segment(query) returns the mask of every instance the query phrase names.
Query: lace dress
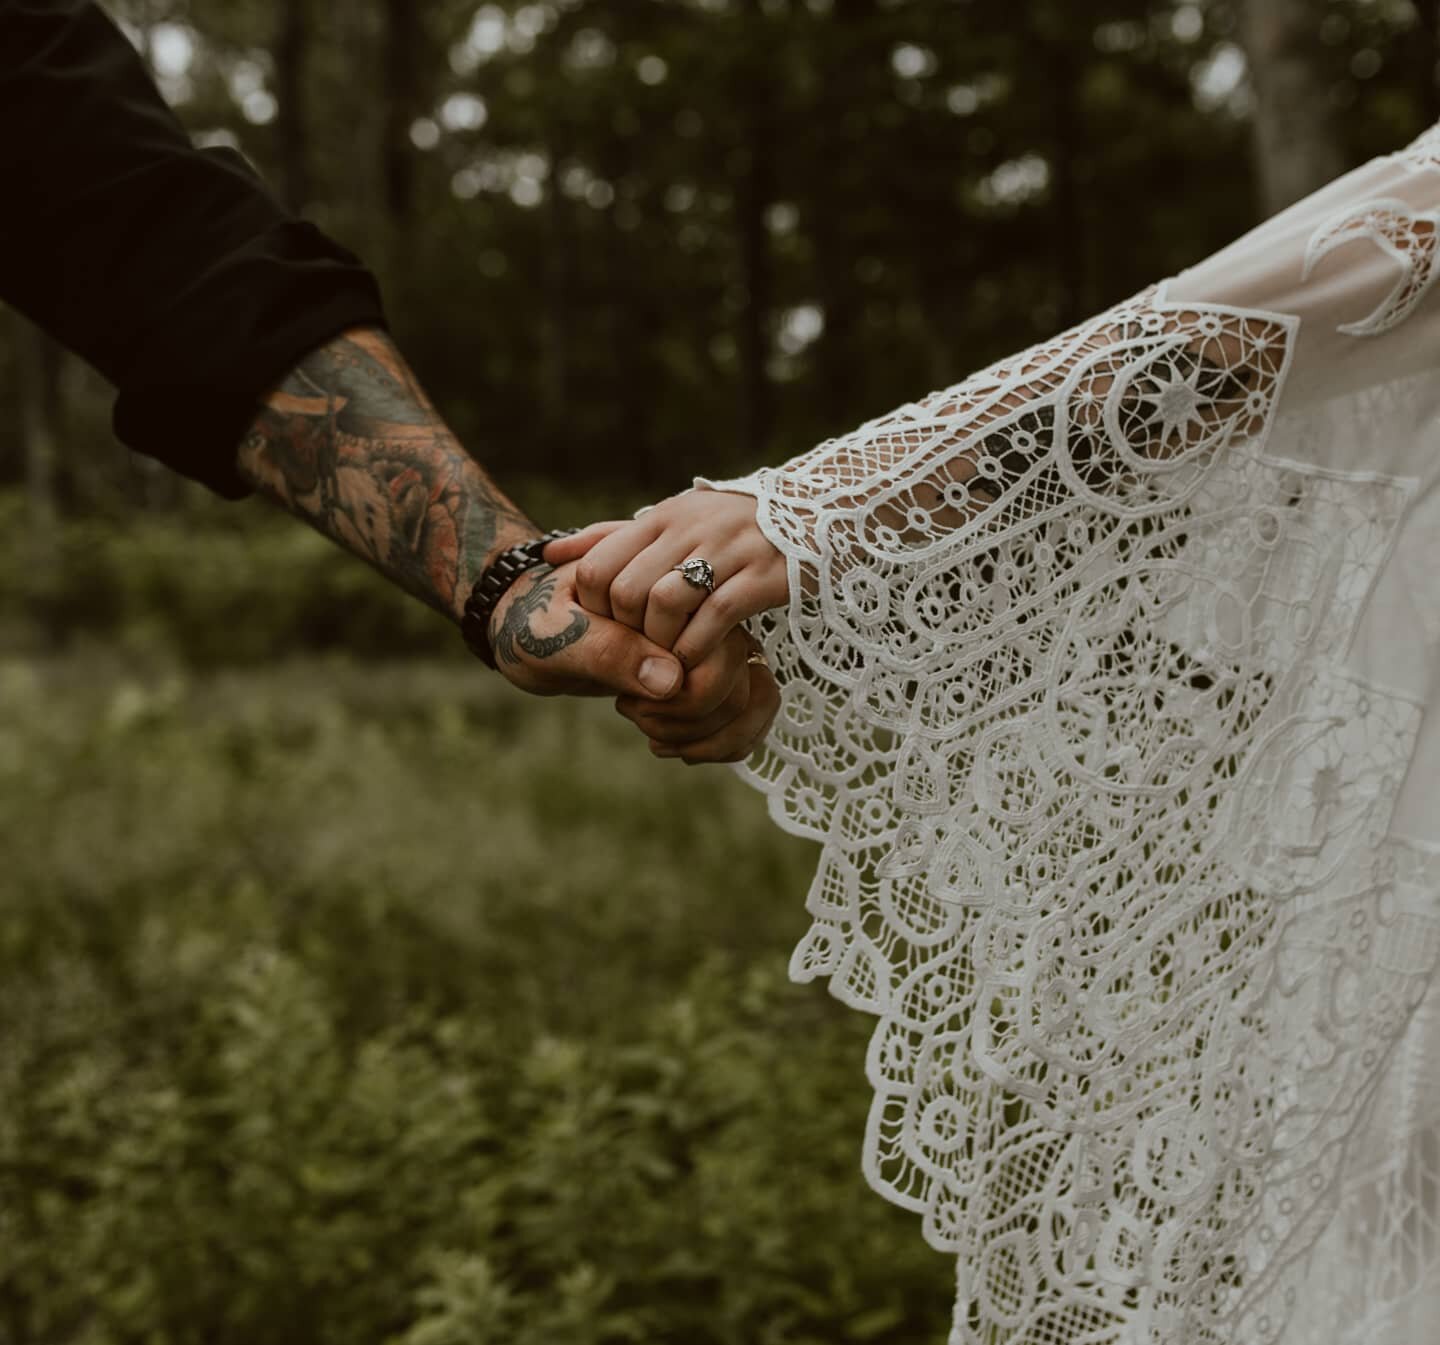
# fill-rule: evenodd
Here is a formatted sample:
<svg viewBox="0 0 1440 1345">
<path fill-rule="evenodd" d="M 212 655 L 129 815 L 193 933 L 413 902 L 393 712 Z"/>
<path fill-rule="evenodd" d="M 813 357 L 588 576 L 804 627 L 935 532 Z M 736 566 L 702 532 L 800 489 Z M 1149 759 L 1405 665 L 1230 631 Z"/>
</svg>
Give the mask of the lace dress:
<svg viewBox="0 0 1440 1345">
<path fill-rule="evenodd" d="M 957 1258 L 952 1345 L 1432 1345 L 1440 1338 L 1440 646 L 1440 199 L 1440 126 L 1404 152 L 1372 162 L 1272 220 L 1217 256 L 1070 332 L 770 470 L 715 486 L 755 494 L 761 527 L 789 560 L 792 602 L 757 624 L 784 695 L 768 748 L 746 770 L 782 826 L 822 846 L 793 972 L 877 1019 L 865 1066 L 873 1092 L 862 1167 L 875 1191 L 920 1215 L 926 1240 Z"/>
</svg>

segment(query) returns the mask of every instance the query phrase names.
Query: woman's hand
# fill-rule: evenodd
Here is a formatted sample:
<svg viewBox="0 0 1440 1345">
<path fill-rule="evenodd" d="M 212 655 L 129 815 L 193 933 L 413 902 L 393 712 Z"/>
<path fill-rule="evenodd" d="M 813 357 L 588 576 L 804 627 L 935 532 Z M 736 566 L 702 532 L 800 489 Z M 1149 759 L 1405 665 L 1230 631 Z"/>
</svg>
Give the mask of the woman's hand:
<svg viewBox="0 0 1440 1345">
<path fill-rule="evenodd" d="M 589 611 L 640 630 L 655 644 L 673 651 L 686 668 L 696 668 L 740 622 L 788 600 L 787 566 L 783 555 L 764 537 L 755 520 L 756 503 L 749 495 L 693 489 L 661 502 L 633 521 L 602 522 L 547 547 L 546 559 L 556 566 L 579 559 L 576 584 L 579 601 Z M 714 592 L 692 583 L 675 568 L 690 559 L 705 559 L 714 570 Z"/>
</svg>

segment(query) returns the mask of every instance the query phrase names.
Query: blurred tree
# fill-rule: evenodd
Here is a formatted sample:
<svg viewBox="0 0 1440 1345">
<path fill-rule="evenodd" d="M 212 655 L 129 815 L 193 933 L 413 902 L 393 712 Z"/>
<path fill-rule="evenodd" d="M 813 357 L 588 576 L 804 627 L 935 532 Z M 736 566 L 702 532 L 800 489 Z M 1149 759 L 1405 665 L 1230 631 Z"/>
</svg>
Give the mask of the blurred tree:
<svg viewBox="0 0 1440 1345">
<path fill-rule="evenodd" d="M 746 459 L 764 457 L 771 433 L 770 344 L 769 334 L 773 316 L 773 275 L 767 214 L 775 198 L 775 142 L 780 130 L 775 113 L 773 41 L 763 0 L 742 0 L 738 68 L 733 95 L 741 111 L 735 208 L 743 297 L 739 305 L 737 347 L 740 370 L 741 451 Z"/>
<path fill-rule="evenodd" d="M 1242 0 L 1243 32 L 1255 95 L 1253 138 L 1262 207 L 1267 215 L 1275 213 L 1336 177 L 1344 168 L 1343 154 L 1331 128 L 1332 110 L 1320 57 L 1321 47 L 1312 0 Z"/>
<path fill-rule="evenodd" d="M 1031 8 L 1038 68 L 1048 89 L 1049 132 L 1048 139 L 1057 295 L 1055 307 L 1057 326 L 1068 328 L 1088 315 L 1091 308 L 1087 281 L 1086 210 L 1081 195 L 1086 126 L 1081 106 L 1081 79 L 1086 52 L 1084 16 L 1077 32 L 1074 8 L 1055 0 Z"/>
<path fill-rule="evenodd" d="M 1419 70 L 1418 99 L 1426 121 L 1433 122 L 1440 120 L 1440 4 L 1435 0 L 1412 0 L 1422 37 L 1419 47 Z"/>
<path fill-rule="evenodd" d="M 497 472 L 675 490 L 697 471 L 723 475 L 799 449 L 1022 347 L 1223 245 L 1282 199 L 1415 133 L 1433 114 L 1436 4 L 1423 0 L 1039 0 L 1020 8 L 957 0 L 145 0 L 112 0 L 183 118 L 205 142 L 237 144 L 278 189 L 378 269 L 396 332 L 448 418 Z M 136 473 L 108 442 L 104 391 L 91 379 L 68 410 L 75 429 L 56 483 L 61 500 L 133 500 Z M 0 426 L 0 480 L 24 480 L 20 436 Z M 1236 171 L 1254 134 L 1257 174 Z"/>
<path fill-rule="evenodd" d="M 579 242 L 573 219 L 574 208 L 562 186 L 572 173 L 585 171 L 574 155 L 575 129 L 569 100 L 558 100 L 546 123 L 545 152 L 549 189 L 545 194 L 541 361 L 537 383 L 540 429 L 547 456 L 561 474 L 571 473 L 579 466 L 573 453 L 572 416 L 573 313 Z M 563 88 L 564 73 L 563 48 L 559 40 L 543 43 L 536 55 L 536 68 L 541 81 Z"/>
<path fill-rule="evenodd" d="M 828 10 L 813 10 L 804 38 L 809 66 L 801 85 L 809 90 L 807 117 L 814 129 L 807 172 L 795 184 L 806 198 L 802 216 L 814 252 L 813 284 L 822 324 L 814 354 L 815 392 L 833 414 L 835 431 L 858 415 L 866 396 L 863 296 L 859 271 L 862 256 L 869 252 L 877 207 L 883 210 L 888 188 L 896 186 L 893 171 L 885 182 L 867 173 L 867 146 L 888 140 L 882 91 L 888 83 L 889 44 L 881 27 L 877 0 L 835 0 Z M 896 163 L 897 172 L 914 172 L 922 166 L 918 159 Z"/>
<path fill-rule="evenodd" d="M 51 591 L 63 583 L 59 562 L 57 478 L 63 436 L 60 389 L 63 352 L 39 330 L 17 314 L 12 314 L 10 325 L 16 358 L 15 367 L 18 421 L 23 449 L 26 510 L 25 524 L 28 573 L 33 584 Z M 44 633 L 53 644 L 59 635 L 52 622 Z"/>
<path fill-rule="evenodd" d="M 278 18 L 274 51 L 277 108 L 276 131 L 278 169 L 277 184 L 282 198 L 292 209 L 304 211 L 310 198 L 308 122 L 306 112 L 306 89 L 309 70 L 310 43 L 309 0 L 277 0 Z"/>
<path fill-rule="evenodd" d="M 415 217 L 415 156 L 410 130 L 421 109 L 422 7 L 411 0 L 383 0 L 382 52 L 383 66 L 380 150 L 384 203 L 387 218 L 385 266 L 391 279 L 404 287 L 417 260 L 413 225 Z"/>
</svg>

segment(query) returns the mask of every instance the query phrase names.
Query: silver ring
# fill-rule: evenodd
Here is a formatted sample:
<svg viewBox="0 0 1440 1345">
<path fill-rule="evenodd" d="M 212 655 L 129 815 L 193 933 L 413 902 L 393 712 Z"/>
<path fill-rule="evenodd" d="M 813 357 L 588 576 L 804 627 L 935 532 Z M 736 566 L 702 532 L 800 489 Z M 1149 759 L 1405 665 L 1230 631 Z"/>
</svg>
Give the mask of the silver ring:
<svg viewBox="0 0 1440 1345">
<path fill-rule="evenodd" d="M 710 563 L 702 558 L 694 557 L 672 568 L 680 573 L 688 583 L 695 587 L 703 589 L 712 594 L 715 588 L 714 572 Z"/>
</svg>

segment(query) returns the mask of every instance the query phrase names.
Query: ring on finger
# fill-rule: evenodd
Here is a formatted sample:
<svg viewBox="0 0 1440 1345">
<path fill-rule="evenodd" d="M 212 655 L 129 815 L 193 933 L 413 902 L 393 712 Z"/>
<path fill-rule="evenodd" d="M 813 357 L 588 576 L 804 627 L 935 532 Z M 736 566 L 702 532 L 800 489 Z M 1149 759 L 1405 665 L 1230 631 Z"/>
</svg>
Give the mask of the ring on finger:
<svg viewBox="0 0 1440 1345">
<path fill-rule="evenodd" d="M 708 593 L 713 593 L 716 586 L 713 566 L 702 557 L 693 557 L 672 568 L 683 576 L 686 581 L 694 587 L 703 589 Z"/>
</svg>

